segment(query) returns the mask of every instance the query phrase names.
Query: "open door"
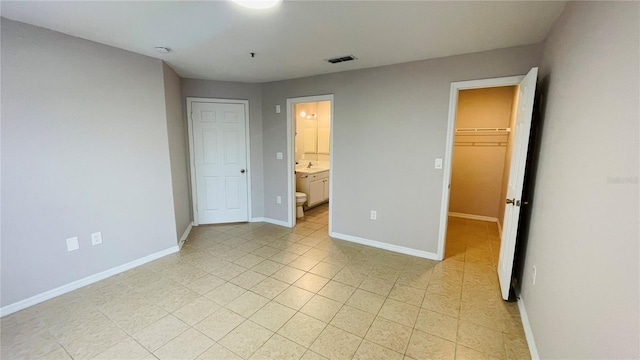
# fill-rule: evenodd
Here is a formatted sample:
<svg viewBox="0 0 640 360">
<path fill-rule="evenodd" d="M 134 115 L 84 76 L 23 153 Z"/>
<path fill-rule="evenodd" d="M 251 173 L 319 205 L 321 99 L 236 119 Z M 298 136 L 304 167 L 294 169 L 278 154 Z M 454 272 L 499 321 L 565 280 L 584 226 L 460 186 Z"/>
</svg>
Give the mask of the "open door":
<svg viewBox="0 0 640 360">
<path fill-rule="evenodd" d="M 532 68 L 519 85 L 519 92 L 512 151 L 512 155 L 509 174 L 506 204 L 503 222 L 503 227 L 498 267 L 499 280 L 503 299 L 508 300 L 512 276 L 516 239 L 520 214 L 521 198 L 523 191 L 524 178 L 528 149 L 537 76 L 538 68 Z"/>
</svg>

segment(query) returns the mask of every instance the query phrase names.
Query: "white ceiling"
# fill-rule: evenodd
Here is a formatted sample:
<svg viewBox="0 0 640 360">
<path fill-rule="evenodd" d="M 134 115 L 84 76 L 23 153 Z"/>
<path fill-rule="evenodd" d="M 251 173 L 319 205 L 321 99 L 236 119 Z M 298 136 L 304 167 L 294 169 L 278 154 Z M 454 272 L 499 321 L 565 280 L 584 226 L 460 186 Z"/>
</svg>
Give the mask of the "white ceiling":
<svg viewBox="0 0 640 360">
<path fill-rule="evenodd" d="M 0 10 L 3 17 L 31 24 L 164 60 L 182 77 L 243 82 L 266 82 L 419 60 L 541 42 L 565 5 L 565 1 L 450 2 L 424 1 L 286 1 L 275 8 L 261 11 L 246 9 L 228 1 L 66 1 L 58 2 L 2 1 Z M 324 59 L 350 54 L 359 59 L 348 63 L 329 64 Z M 172 48 L 170 54 L 158 54 L 154 49 L 157 45 Z M 256 57 L 252 59 L 249 52 L 256 52 Z"/>
</svg>

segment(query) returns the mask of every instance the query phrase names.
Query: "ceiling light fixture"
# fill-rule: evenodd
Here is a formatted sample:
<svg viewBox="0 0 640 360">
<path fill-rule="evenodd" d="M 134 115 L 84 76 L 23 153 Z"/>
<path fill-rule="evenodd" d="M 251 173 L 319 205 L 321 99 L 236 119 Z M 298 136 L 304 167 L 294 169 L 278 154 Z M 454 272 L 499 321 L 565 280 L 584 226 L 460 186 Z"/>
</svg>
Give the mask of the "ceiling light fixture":
<svg viewBox="0 0 640 360">
<path fill-rule="evenodd" d="M 265 9 L 273 7 L 279 4 L 282 0 L 231 0 L 234 2 L 244 7 L 252 9 Z"/>
</svg>

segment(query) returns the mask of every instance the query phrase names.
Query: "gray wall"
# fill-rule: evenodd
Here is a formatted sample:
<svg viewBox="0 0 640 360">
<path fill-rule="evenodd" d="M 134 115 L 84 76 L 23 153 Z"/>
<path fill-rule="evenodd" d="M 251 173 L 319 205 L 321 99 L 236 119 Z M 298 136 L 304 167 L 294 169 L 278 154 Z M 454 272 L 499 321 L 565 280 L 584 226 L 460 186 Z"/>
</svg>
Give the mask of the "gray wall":
<svg viewBox="0 0 640 360">
<path fill-rule="evenodd" d="M 249 128 L 250 140 L 250 167 L 252 198 L 252 217 L 264 217 L 263 158 L 263 139 L 262 116 L 261 93 L 261 84 L 255 84 L 189 79 L 182 79 L 182 94 L 186 109 L 186 97 L 195 97 L 229 99 L 245 100 L 249 100 L 249 118 L 250 124 Z M 186 117 L 186 110 L 184 116 Z"/>
<path fill-rule="evenodd" d="M 181 93 L 181 78 L 167 64 L 163 63 L 163 72 L 167 127 L 168 135 L 172 185 L 175 222 L 176 226 L 176 238 L 179 240 L 191 222 L 192 220 L 192 213 L 190 189 L 188 143 L 188 134 L 187 125 L 184 117 L 183 104 Z"/>
<path fill-rule="evenodd" d="M 265 217 L 283 221 L 287 220 L 288 203 L 275 204 L 277 194 L 288 200 L 286 161 L 276 160 L 275 154 L 279 151 L 286 153 L 286 111 L 276 115 L 274 105 L 279 104 L 285 109 L 286 98 L 335 93 L 332 155 L 333 187 L 333 231 L 344 234 L 433 253 L 437 252 L 443 172 L 433 168 L 434 158 L 444 158 L 450 86 L 452 81 L 457 81 L 525 74 L 532 67 L 540 65 L 541 45 L 532 45 L 485 52 L 319 76 L 264 84 L 262 88 L 264 149 Z M 376 210 L 378 219 L 374 221 L 369 219 L 370 210 Z"/>
<path fill-rule="evenodd" d="M 2 203 L 1 306 L 6 305 L 176 245 L 162 67 L 160 61 L 125 51 L 8 20 L 1 19 L 2 153 Z M 79 236 L 81 249 L 67 253 L 65 238 Z M 104 244 L 91 247 L 89 234 L 102 231 Z"/>
<path fill-rule="evenodd" d="M 640 3 L 606 2 L 602 3 L 576 2 L 568 5 L 547 39 L 540 76 L 548 85 L 541 150 L 522 294 L 541 358 L 639 358 L 639 306 L 639 231 L 638 178 L 639 172 L 640 38 Z M 534 264 L 537 268 L 536 285 L 531 285 L 530 270 Z"/>
</svg>

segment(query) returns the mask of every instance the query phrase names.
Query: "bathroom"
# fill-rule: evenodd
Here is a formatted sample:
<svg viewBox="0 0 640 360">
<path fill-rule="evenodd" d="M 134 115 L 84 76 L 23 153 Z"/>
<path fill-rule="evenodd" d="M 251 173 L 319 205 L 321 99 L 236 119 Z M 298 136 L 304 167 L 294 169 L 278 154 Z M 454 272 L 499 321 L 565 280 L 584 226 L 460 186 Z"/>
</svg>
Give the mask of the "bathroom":
<svg viewBox="0 0 640 360">
<path fill-rule="evenodd" d="M 296 194 L 296 218 L 300 219 L 304 217 L 304 211 L 328 203 L 330 190 L 330 144 L 331 122 L 331 101 L 316 101 L 312 102 L 294 103 L 293 108 L 295 123 L 295 141 L 294 145 L 295 159 Z"/>
</svg>

